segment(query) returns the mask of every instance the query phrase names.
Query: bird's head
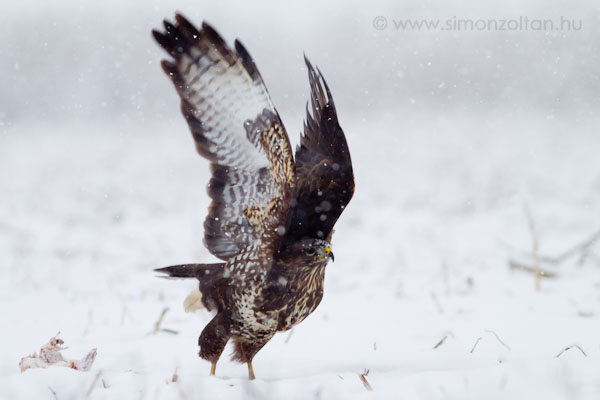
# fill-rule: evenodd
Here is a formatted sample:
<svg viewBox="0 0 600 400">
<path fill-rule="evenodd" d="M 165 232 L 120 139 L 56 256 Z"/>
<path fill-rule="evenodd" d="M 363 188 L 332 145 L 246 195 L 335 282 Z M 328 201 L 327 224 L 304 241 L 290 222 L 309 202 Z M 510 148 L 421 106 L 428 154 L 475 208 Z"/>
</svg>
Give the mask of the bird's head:
<svg viewBox="0 0 600 400">
<path fill-rule="evenodd" d="M 324 260 L 330 260 L 334 261 L 334 253 L 333 255 L 331 244 L 324 240 L 320 239 L 305 239 L 294 243 L 292 251 L 309 263 L 317 262 L 321 262 Z"/>
</svg>

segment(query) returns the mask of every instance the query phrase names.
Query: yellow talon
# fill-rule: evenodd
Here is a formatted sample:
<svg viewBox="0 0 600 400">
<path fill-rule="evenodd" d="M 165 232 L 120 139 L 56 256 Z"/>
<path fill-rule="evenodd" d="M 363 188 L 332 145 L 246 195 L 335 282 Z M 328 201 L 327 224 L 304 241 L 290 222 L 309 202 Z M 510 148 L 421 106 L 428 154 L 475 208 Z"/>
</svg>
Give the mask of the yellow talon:
<svg viewBox="0 0 600 400">
<path fill-rule="evenodd" d="M 216 363 L 212 363 L 211 365 L 211 369 L 210 376 L 214 376 L 215 375 L 216 367 Z"/>
<path fill-rule="evenodd" d="M 255 379 L 255 375 L 253 370 L 252 363 L 251 361 L 248 361 L 248 366 L 249 380 L 253 380 Z"/>
</svg>

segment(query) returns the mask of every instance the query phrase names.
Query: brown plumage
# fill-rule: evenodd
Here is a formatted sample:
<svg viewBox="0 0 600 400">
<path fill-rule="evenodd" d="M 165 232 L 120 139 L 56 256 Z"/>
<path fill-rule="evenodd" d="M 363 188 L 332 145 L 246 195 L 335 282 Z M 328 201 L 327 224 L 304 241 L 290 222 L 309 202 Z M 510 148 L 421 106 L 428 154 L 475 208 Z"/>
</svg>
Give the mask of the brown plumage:
<svg viewBox="0 0 600 400">
<path fill-rule="evenodd" d="M 234 343 L 233 360 L 248 363 L 250 379 L 254 378 L 251 359 L 279 331 L 285 331 L 304 320 L 322 300 L 325 267 L 333 256 L 330 243 L 334 225 L 353 195 L 354 183 L 351 161 L 344 133 L 339 125 L 331 93 L 320 72 L 305 58 L 311 89 L 311 99 L 302 137 L 294 158 L 287 134 L 253 60 L 239 41 L 235 41 L 235 51 L 205 22 L 199 30 L 177 13 L 175 25 L 165 20 L 164 31 L 153 31 L 154 38 L 171 56 L 160 64 L 174 84 L 181 99 L 181 108 L 191 130 L 198 153 L 209 160 L 212 175 L 207 191 L 212 200 L 205 223 L 204 243 L 208 250 L 225 263 L 181 265 L 157 269 L 173 278 L 198 278 L 203 306 L 217 313 L 199 337 L 200 356 L 212 363 L 211 375 L 215 372 L 216 364 L 229 340 Z"/>
</svg>

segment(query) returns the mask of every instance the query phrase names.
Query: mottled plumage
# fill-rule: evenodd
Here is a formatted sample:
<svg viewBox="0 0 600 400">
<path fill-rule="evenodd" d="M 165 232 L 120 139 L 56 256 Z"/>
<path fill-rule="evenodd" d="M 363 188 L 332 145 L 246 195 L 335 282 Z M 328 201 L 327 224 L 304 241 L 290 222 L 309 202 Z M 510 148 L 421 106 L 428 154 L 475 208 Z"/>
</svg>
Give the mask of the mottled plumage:
<svg viewBox="0 0 600 400">
<path fill-rule="evenodd" d="M 171 277 L 198 278 L 203 306 L 217 314 L 199 335 L 200 356 L 212 363 L 212 373 L 228 341 L 234 342 L 233 360 L 248 363 L 250 378 L 254 377 L 251 361 L 256 353 L 279 331 L 285 331 L 302 321 L 317 307 L 322 298 L 325 266 L 333 256 L 330 243 L 334 225 L 355 191 L 351 161 L 344 134 L 339 125 L 331 93 L 321 74 L 305 59 L 309 74 L 311 98 L 303 133 L 294 158 L 287 134 L 254 61 L 237 39 L 233 51 L 206 22 L 198 29 L 177 13 L 175 25 L 165 20 L 164 31 L 153 31 L 154 38 L 170 54 L 170 59 L 162 61 L 162 67 L 171 79 L 181 99 L 181 109 L 192 133 L 198 153 L 209 160 L 212 175 L 207 190 L 212 201 L 204 225 L 204 243 L 208 250 L 225 263 L 181 265 L 157 269 Z"/>
</svg>

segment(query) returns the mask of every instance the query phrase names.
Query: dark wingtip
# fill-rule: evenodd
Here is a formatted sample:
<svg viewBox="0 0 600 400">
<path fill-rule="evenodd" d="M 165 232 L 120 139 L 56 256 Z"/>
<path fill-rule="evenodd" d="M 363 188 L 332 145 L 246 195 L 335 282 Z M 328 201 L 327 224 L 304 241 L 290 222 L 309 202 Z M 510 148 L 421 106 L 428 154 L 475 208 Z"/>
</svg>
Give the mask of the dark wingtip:
<svg viewBox="0 0 600 400">
<path fill-rule="evenodd" d="M 245 58 L 247 57 L 250 58 L 250 56 L 247 50 L 243 44 L 240 40 L 241 39 L 236 38 L 234 41 L 234 47 L 236 51 L 240 57 Z"/>
<path fill-rule="evenodd" d="M 166 60 L 160 60 L 162 61 L 160 63 L 162 68 L 167 74 L 171 74 L 176 71 L 176 65 L 170 61 Z"/>
<path fill-rule="evenodd" d="M 187 34 L 192 36 L 192 39 L 198 39 L 200 35 L 200 33 L 194 24 L 193 24 L 184 16 L 180 13 L 176 13 L 175 15 L 175 19 L 180 28 L 184 30 L 183 31 L 187 32 Z"/>
<path fill-rule="evenodd" d="M 224 43 L 224 41 L 221 36 L 212 26 L 212 25 L 205 21 L 203 21 L 201 25 L 202 29 L 206 33 L 208 38 L 211 39 L 218 41 L 220 43 Z"/>
<path fill-rule="evenodd" d="M 253 59 L 243 44 L 239 39 L 235 39 L 234 44 L 234 48 L 244 67 L 250 76 L 253 81 L 262 81 L 262 78 L 258 69 Z"/>
<path fill-rule="evenodd" d="M 203 21 L 201 25 L 202 29 L 202 33 L 203 37 L 205 37 L 215 50 L 219 52 L 222 57 L 231 65 L 236 64 L 236 58 L 223 38 L 207 21 Z"/>
<path fill-rule="evenodd" d="M 163 25 L 167 32 L 168 33 L 172 31 L 176 30 L 175 24 L 174 26 L 169 20 L 165 19 L 163 21 Z"/>
<path fill-rule="evenodd" d="M 205 29 L 210 30 L 214 32 L 214 28 L 211 25 L 211 24 L 203 20 L 201 24 L 202 29 Z"/>
<path fill-rule="evenodd" d="M 159 41 L 159 38 L 163 36 L 157 29 L 152 29 L 151 33 L 155 40 L 158 41 Z"/>
<path fill-rule="evenodd" d="M 153 28 L 152 33 L 152 34 L 157 43 L 166 50 L 169 51 L 169 40 L 166 34 L 165 34 L 158 30 L 154 29 Z"/>
<path fill-rule="evenodd" d="M 191 25 L 190 21 L 180 12 L 176 12 L 175 15 L 175 20 L 178 24 L 182 24 Z"/>
<path fill-rule="evenodd" d="M 309 69 L 313 69 L 312 63 L 311 62 L 307 56 L 305 52 L 303 52 L 303 57 L 306 65 Z"/>
<path fill-rule="evenodd" d="M 335 106 L 332 95 L 323 75 L 318 67 L 315 68 L 307 57 L 304 52 L 304 59 L 308 70 L 309 80 L 311 88 L 311 97 L 313 108 L 315 112 L 315 118 L 318 119 L 318 114 L 326 108 L 330 109 L 335 117 Z"/>
<path fill-rule="evenodd" d="M 326 81 L 323 75 L 318 67 L 316 69 L 325 89 L 327 96 L 327 103 L 333 107 L 335 108 L 334 103 L 330 90 Z"/>
</svg>

